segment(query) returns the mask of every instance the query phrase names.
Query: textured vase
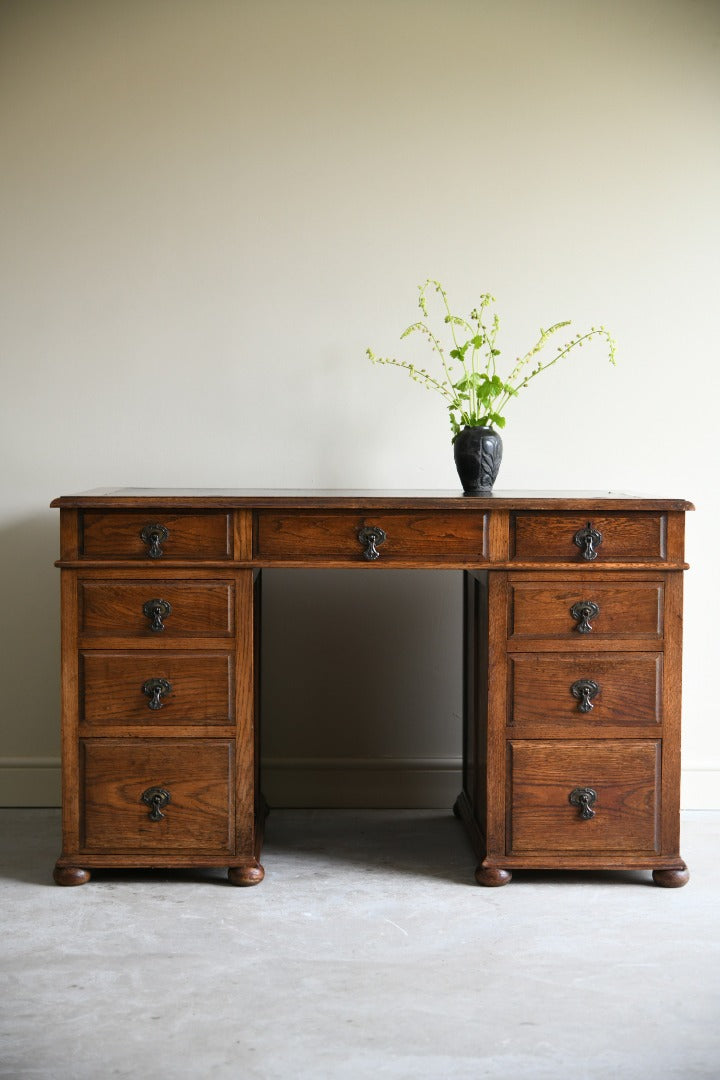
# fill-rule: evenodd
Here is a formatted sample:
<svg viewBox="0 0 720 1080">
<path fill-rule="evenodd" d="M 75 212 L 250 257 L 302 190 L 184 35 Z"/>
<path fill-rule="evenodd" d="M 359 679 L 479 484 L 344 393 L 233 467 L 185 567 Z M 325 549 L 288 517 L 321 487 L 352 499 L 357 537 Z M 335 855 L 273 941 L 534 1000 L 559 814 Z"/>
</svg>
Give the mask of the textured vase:
<svg viewBox="0 0 720 1080">
<path fill-rule="evenodd" d="M 454 454 L 455 462 L 465 495 L 486 495 L 491 493 L 499 470 L 502 458 L 502 441 L 500 435 L 490 427 L 466 427 L 460 431 L 454 442 Z"/>
</svg>

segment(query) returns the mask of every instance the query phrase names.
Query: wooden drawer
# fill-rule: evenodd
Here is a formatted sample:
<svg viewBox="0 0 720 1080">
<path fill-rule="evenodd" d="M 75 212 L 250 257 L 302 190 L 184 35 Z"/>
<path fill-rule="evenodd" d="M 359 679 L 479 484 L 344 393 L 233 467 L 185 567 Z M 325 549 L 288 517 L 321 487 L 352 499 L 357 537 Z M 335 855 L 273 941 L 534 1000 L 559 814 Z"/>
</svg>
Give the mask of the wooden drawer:
<svg viewBox="0 0 720 1080">
<path fill-rule="evenodd" d="M 81 721 L 88 725 L 110 725 L 173 726 L 181 724 L 218 725 L 233 723 L 234 717 L 234 680 L 233 655 L 226 652 L 172 652 L 163 650 L 156 652 L 113 652 L 87 651 L 80 654 L 80 681 Z"/>
<path fill-rule="evenodd" d="M 233 744 L 231 740 L 107 739 L 89 739 L 81 742 L 82 825 L 83 849 L 88 852 L 118 853 L 137 852 L 233 853 Z M 142 797 L 155 787 L 169 792 L 169 802 L 156 811 Z"/>
<path fill-rule="evenodd" d="M 658 853 L 660 830 L 660 740 L 514 740 L 508 744 L 508 824 L 507 853 L 512 855 L 646 853 Z M 591 788 L 597 798 L 590 807 L 594 816 L 584 819 L 580 806 L 569 801 L 573 790 Z"/>
<path fill-rule="evenodd" d="M 123 511 L 85 512 L 81 515 L 80 534 L 80 552 L 82 556 L 97 559 L 143 559 L 155 561 L 164 559 L 203 560 L 228 559 L 232 557 L 232 540 L 231 515 L 223 512 L 192 513 L 170 512 L 150 509 L 146 511 Z"/>
<path fill-rule="evenodd" d="M 667 515 L 659 512 L 640 511 L 631 513 L 615 512 L 593 515 L 589 518 L 586 512 L 519 512 L 511 514 L 510 559 L 524 562 L 549 562 L 555 561 L 589 563 L 647 561 L 664 561 L 667 557 Z M 589 547 L 582 534 L 589 527 L 593 534 Z"/>
<path fill-rule="evenodd" d="M 566 725 L 568 730 L 586 725 L 593 729 L 616 725 L 632 727 L 645 724 L 660 724 L 662 715 L 662 690 L 663 658 L 661 653 L 594 653 L 589 656 L 574 654 L 518 653 L 508 656 L 509 670 L 508 721 L 511 726 L 536 725 L 542 727 L 560 723 Z"/>
<path fill-rule="evenodd" d="M 658 640 L 663 636 L 664 585 L 661 580 L 614 581 L 601 578 L 584 577 L 557 581 L 509 580 L 508 636 L 510 640 L 547 639 L 564 639 L 577 644 L 612 638 L 644 638 Z"/>
<path fill-rule="evenodd" d="M 256 529 L 256 554 L 258 558 L 298 560 L 311 564 L 314 559 L 335 559 L 357 563 L 421 558 L 436 563 L 461 560 L 482 561 L 486 556 L 486 515 L 482 512 L 447 512 L 446 511 L 402 512 L 380 511 L 365 516 L 360 512 L 300 512 L 291 514 L 269 511 L 258 511 Z M 380 528 L 386 537 L 377 545 L 378 560 L 365 558 L 368 545 L 359 538 L 360 531 L 372 527 Z"/>
<path fill-rule="evenodd" d="M 79 580 L 79 630 L 82 635 L 166 639 L 176 637 L 231 637 L 234 631 L 234 583 L 226 581 L 206 580 L 152 579 L 145 581 L 92 579 Z"/>
</svg>

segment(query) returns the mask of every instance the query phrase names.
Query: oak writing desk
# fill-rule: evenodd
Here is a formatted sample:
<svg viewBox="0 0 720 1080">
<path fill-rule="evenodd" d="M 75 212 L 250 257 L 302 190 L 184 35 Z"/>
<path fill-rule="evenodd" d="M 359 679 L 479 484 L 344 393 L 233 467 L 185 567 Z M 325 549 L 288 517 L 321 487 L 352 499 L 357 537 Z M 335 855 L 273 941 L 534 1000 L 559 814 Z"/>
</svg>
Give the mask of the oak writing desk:
<svg viewBox="0 0 720 1080">
<path fill-rule="evenodd" d="M 658 886 L 678 887 L 689 879 L 679 852 L 681 641 L 685 501 L 611 494 L 507 492 L 476 499 L 449 492 L 126 489 L 94 490 L 56 500 L 61 512 L 63 848 L 54 876 L 60 885 L 82 885 L 98 867 L 226 867 L 235 885 L 255 885 L 265 876 L 260 861 L 264 805 L 259 786 L 259 629 L 261 571 L 274 567 L 353 567 L 368 574 L 399 567 L 464 570 L 464 706 L 463 787 L 455 806 L 478 856 L 477 881 L 484 885 L 505 885 L 514 868 L 650 869 Z"/>
</svg>

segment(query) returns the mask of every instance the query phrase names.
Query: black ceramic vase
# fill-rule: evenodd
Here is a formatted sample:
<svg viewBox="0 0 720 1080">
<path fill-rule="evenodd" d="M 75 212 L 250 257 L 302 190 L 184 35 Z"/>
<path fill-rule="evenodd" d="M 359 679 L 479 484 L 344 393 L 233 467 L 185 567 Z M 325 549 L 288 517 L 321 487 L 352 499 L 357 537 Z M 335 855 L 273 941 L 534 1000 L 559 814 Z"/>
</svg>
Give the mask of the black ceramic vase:
<svg viewBox="0 0 720 1080">
<path fill-rule="evenodd" d="M 491 427 L 473 427 L 465 426 L 454 440 L 454 454 L 455 462 L 465 495 L 487 495 L 491 493 L 502 459 L 502 441 L 500 435 Z"/>
</svg>

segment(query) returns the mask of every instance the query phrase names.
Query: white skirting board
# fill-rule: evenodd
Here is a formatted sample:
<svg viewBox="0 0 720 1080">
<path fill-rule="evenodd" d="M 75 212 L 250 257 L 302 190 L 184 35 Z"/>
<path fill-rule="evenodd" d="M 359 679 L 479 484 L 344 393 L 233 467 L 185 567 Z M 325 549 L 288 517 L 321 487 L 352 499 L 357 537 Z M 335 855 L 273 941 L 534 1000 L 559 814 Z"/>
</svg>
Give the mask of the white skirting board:
<svg viewBox="0 0 720 1080">
<path fill-rule="evenodd" d="M 401 808 L 450 808 L 461 788 L 461 762 L 459 758 L 400 759 L 396 758 L 273 758 L 263 761 L 263 792 L 269 804 L 276 807 Z M 0 807 L 59 807 L 61 799 L 60 761 L 54 757 L 0 758 Z M 689 763 L 682 770 L 681 805 L 683 809 L 708 810 L 720 809 L 720 763 L 700 764 Z"/>
</svg>

